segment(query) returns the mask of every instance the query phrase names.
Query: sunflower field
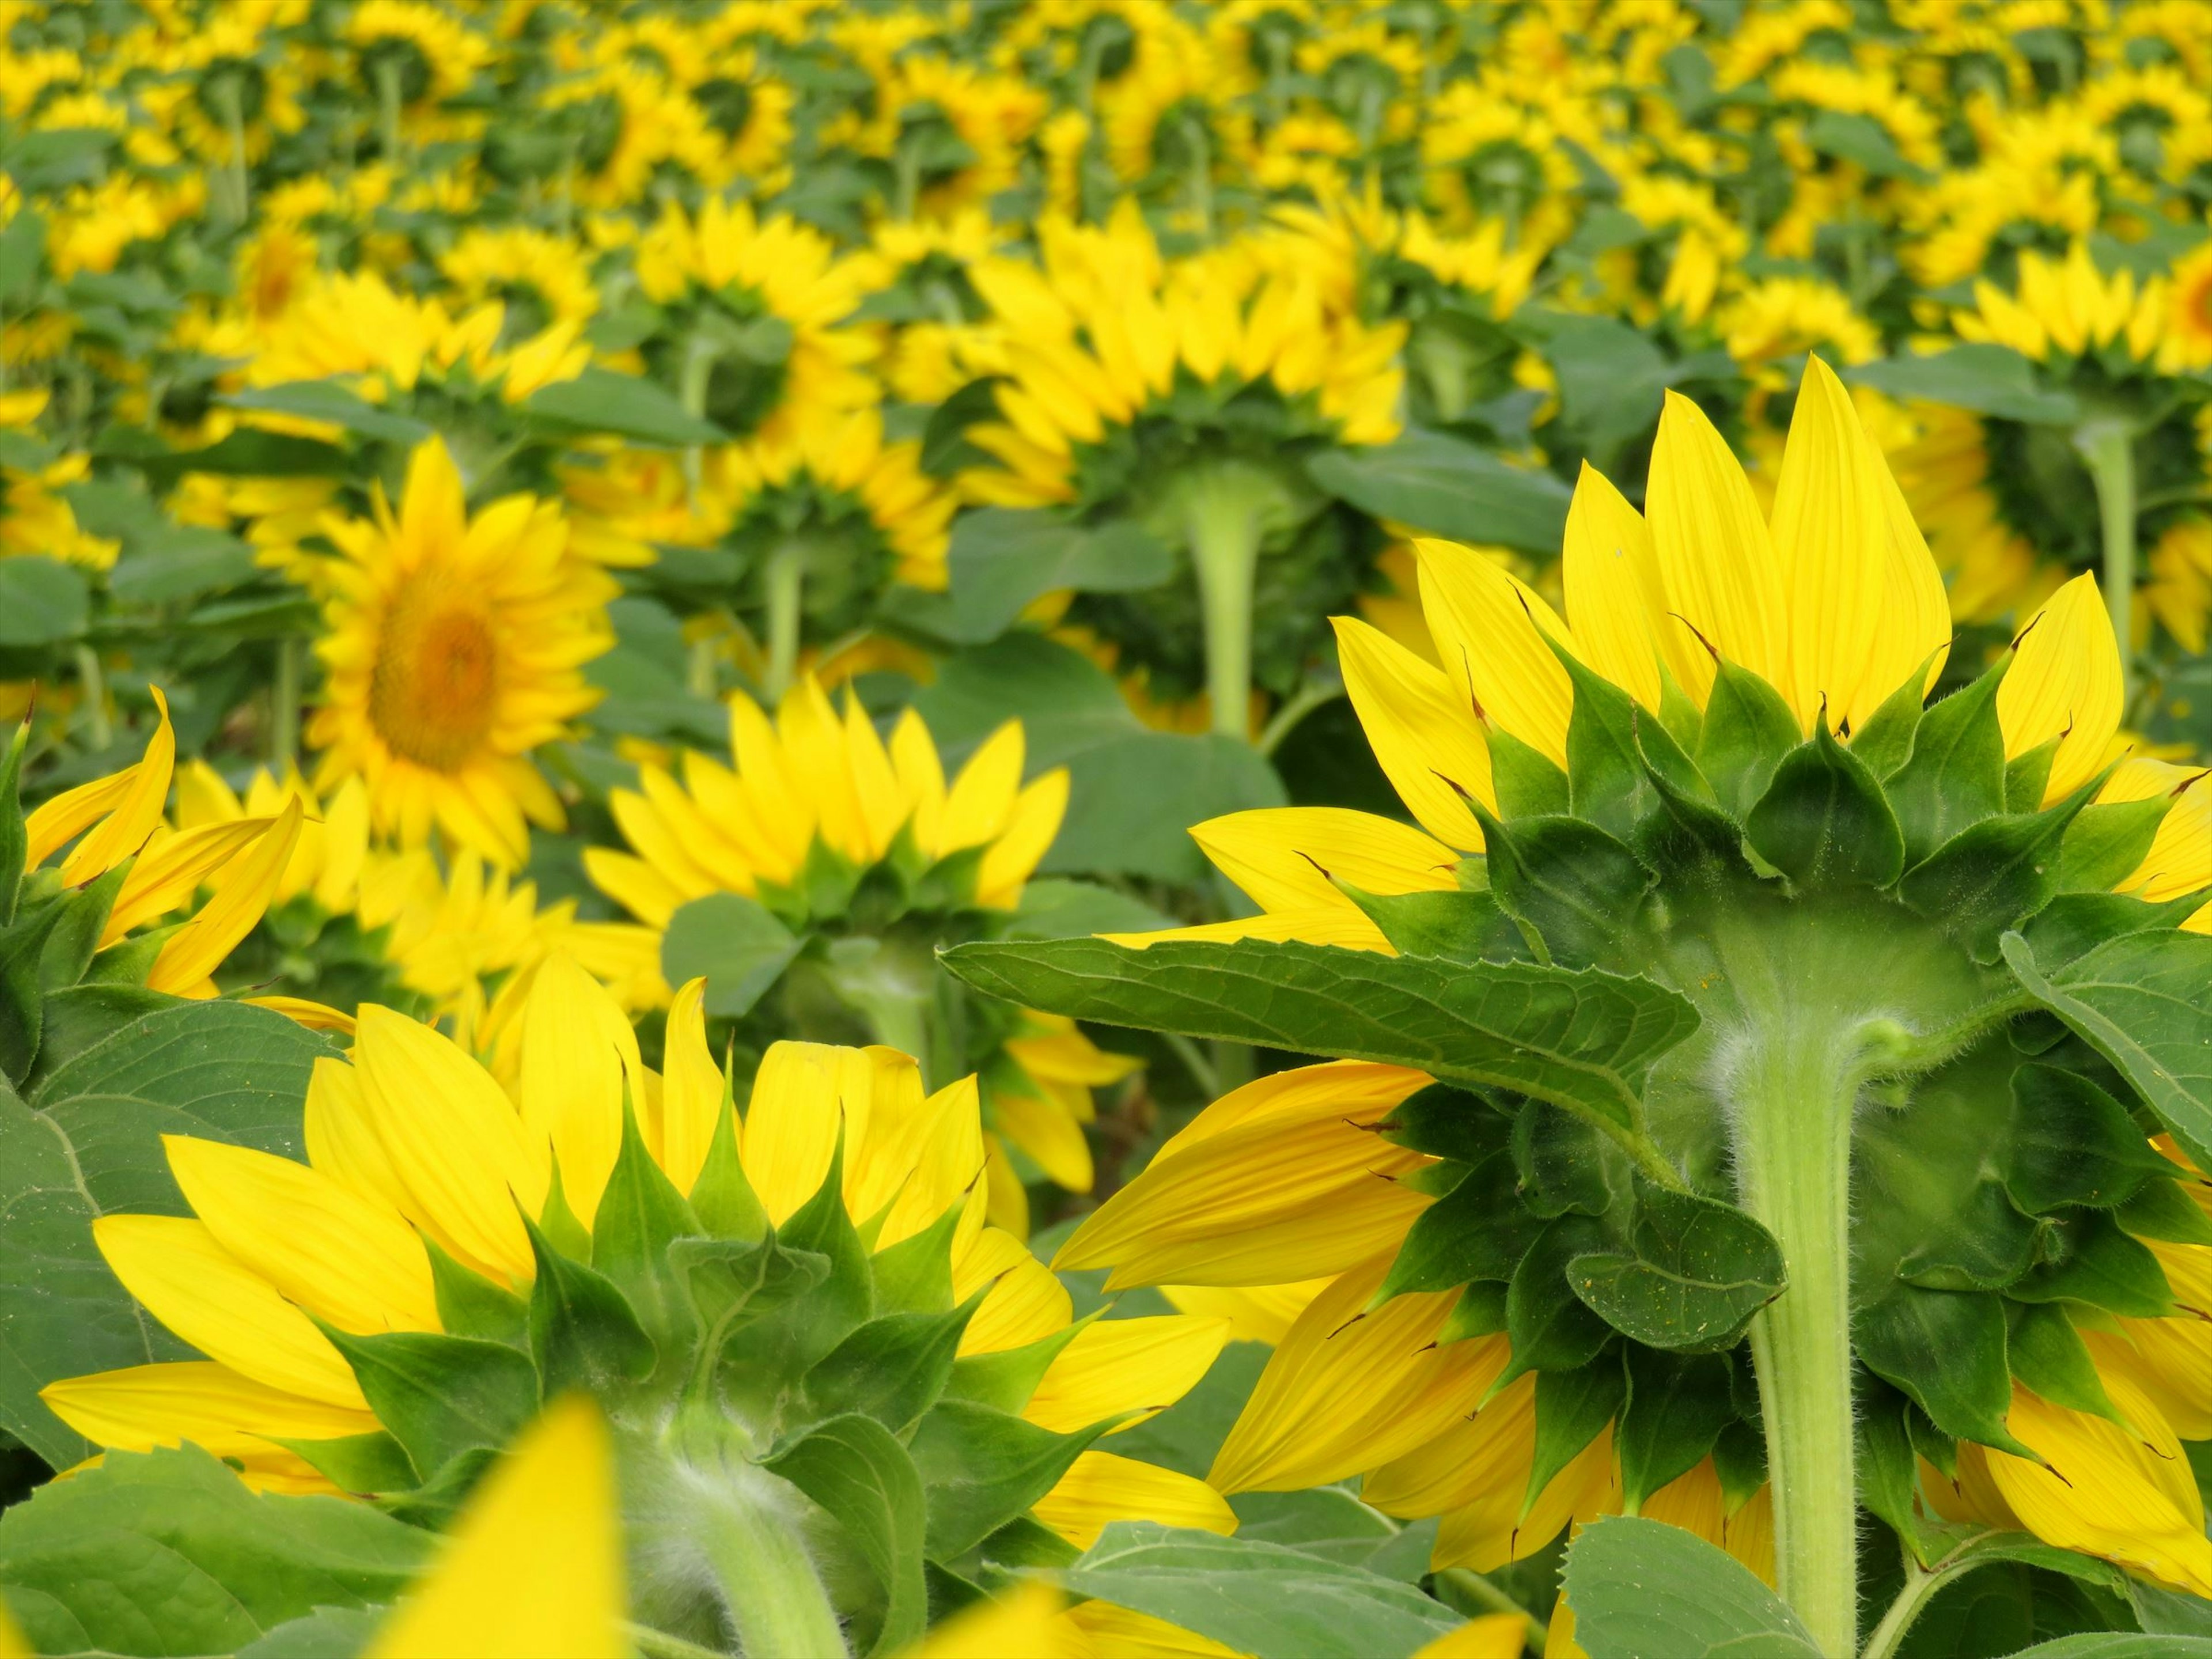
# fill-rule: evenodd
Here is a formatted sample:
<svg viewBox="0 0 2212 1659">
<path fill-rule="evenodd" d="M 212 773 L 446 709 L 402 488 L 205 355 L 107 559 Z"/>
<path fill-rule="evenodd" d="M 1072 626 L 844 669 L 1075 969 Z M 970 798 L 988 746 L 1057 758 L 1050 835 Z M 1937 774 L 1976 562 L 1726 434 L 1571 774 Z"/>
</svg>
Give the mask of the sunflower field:
<svg viewBox="0 0 2212 1659">
<path fill-rule="evenodd" d="M 643 1659 L 2212 1659 L 2212 3 L 2172 0 L 0 0 L 0 1656 Z"/>
</svg>

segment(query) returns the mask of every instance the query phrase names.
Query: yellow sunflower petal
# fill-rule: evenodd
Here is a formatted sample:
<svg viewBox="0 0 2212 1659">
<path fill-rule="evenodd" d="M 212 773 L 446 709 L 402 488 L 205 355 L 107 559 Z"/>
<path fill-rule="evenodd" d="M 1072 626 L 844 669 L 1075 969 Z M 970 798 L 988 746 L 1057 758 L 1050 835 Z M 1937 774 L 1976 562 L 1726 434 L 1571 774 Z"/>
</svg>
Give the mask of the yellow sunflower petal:
<svg viewBox="0 0 2212 1659">
<path fill-rule="evenodd" d="M 2062 586 L 2036 613 L 2015 641 L 2014 659 L 1998 690 L 1997 708 L 2008 760 L 2060 737 L 2045 791 L 2045 802 L 2062 799 L 2093 777 L 2106 763 L 2121 715 L 2122 665 L 2109 615 L 2093 575 L 2085 572 Z"/>
<path fill-rule="evenodd" d="M 1147 1417 L 1175 1403 L 1205 1375 L 1229 1337 L 1226 1320 L 1186 1315 L 1171 1315 L 1142 1318 L 1099 1320 L 1082 1328 L 1051 1362 L 1022 1413 L 1026 1420 L 1056 1432 L 1072 1432 L 1109 1417 L 1139 1410 Z"/>
<path fill-rule="evenodd" d="M 1096 1450 L 1084 1451 L 1048 1494 L 1030 1506 L 1035 1517 L 1080 1549 L 1089 1549 L 1106 1525 L 1115 1520 L 1142 1519 L 1171 1526 L 1200 1529 L 1225 1535 L 1235 1533 L 1238 1521 L 1225 1498 L 1201 1480 L 1157 1465 Z"/>
</svg>

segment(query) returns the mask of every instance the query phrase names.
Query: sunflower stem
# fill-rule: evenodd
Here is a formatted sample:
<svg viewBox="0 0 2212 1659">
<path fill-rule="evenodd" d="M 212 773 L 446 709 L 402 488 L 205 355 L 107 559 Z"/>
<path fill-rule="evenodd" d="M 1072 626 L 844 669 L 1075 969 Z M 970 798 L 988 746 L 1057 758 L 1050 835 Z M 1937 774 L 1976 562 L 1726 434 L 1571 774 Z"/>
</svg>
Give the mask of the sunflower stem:
<svg viewBox="0 0 2212 1659">
<path fill-rule="evenodd" d="M 1759 1389 L 1771 1487 L 1778 1587 L 1830 1659 L 1849 1659 L 1856 1646 L 1856 1535 L 1849 1290 L 1850 1124 L 1863 1068 L 1847 1038 L 1776 1008 L 1771 1023 L 1748 1044 L 1735 1082 L 1736 1170 L 1742 1206 L 1775 1235 L 1785 1261 L 1787 1288 L 1751 1322 L 1750 1340 Z"/>
<path fill-rule="evenodd" d="M 234 224 L 243 224 L 250 216 L 250 187 L 241 94 L 235 72 L 224 73 L 211 88 L 221 107 L 229 149 L 229 178 L 226 210 Z"/>
<path fill-rule="evenodd" d="M 623 1627 L 631 1644 L 644 1659 L 728 1659 L 719 1650 L 658 1630 L 651 1626 L 632 1621 L 625 1623 Z"/>
<path fill-rule="evenodd" d="M 685 412 L 696 419 L 704 419 L 713 370 L 720 355 L 720 348 L 696 333 L 687 343 L 680 372 L 678 398 Z M 687 491 L 695 512 L 702 492 L 703 447 L 695 443 L 685 447 L 683 463 Z"/>
<path fill-rule="evenodd" d="M 271 707 L 269 730 L 269 757 L 272 769 L 282 774 L 295 761 L 299 749 L 305 641 L 295 635 L 281 638 L 276 647 L 276 672 L 270 692 Z"/>
<path fill-rule="evenodd" d="M 1504 1613 L 1517 1614 L 1526 1622 L 1522 1638 L 1526 1652 L 1540 1659 L 1547 1650 L 1548 1627 L 1499 1587 L 1479 1573 L 1465 1568 L 1452 1568 L 1436 1573 L 1435 1580 L 1440 1600 L 1469 1617 Z"/>
<path fill-rule="evenodd" d="M 1859 1659 L 1893 1659 L 1912 1625 L 1937 1591 L 1985 1559 L 1982 1556 L 1940 1563 L 1932 1570 L 1922 1569 L 1908 1553 L 1905 1565 L 1905 1583 L 1867 1641 Z"/>
<path fill-rule="evenodd" d="M 766 1477 L 749 1469 L 745 1478 L 699 1506 L 691 1517 L 692 1531 L 739 1638 L 740 1650 L 748 1655 L 776 1655 L 778 1659 L 850 1659 L 838 1616 L 801 1538 L 796 1513 L 783 1513 L 747 1489 Z"/>
<path fill-rule="evenodd" d="M 396 58 L 387 54 L 379 57 L 373 68 L 377 89 L 385 163 L 396 168 L 399 163 L 402 127 L 401 118 L 401 66 Z"/>
<path fill-rule="evenodd" d="M 1253 592 L 1269 481 L 1255 469 L 1231 463 L 1213 465 L 1188 481 L 1183 527 L 1197 579 L 1202 612 L 1212 726 L 1216 733 L 1249 742 Z"/>
<path fill-rule="evenodd" d="M 84 700 L 88 723 L 88 738 L 94 753 L 104 752 L 113 742 L 114 736 L 106 705 L 106 693 L 103 672 L 96 653 L 89 645 L 80 644 L 75 647 L 74 659 Z"/>
<path fill-rule="evenodd" d="M 802 544 L 788 541 L 777 547 L 767 559 L 763 575 L 767 615 L 768 659 L 763 688 L 771 706 L 779 703 L 795 679 L 800 644 L 805 552 Z"/>
<path fill-rule="evenodd" d="M 2075 434 L 2075 443 L 2088 465 L 2099 502 L 2102 544 L 2101 584 L 2112 618 L 2122 666 L 2123 709 L 2131 690 L 2134 647 L 2132 624 L 2137 550 L 2136 484 L 2132 433 L 2124 422 L 2109 419 L 2087 424 Z"/>
</svg>

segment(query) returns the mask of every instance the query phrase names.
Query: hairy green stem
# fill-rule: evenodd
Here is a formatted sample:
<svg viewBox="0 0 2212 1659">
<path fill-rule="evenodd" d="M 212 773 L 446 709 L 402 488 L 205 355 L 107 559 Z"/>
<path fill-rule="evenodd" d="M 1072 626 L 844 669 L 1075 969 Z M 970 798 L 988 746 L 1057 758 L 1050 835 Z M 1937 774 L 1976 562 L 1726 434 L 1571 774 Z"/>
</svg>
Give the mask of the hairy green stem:
<svg viewBox="0 0 2212 1659">
<path fill-rule="evenodd" d="M 1753 1320 L 1749 1336 L 1759 1388 L 1771 1486 L 1778 1586 L 1830 1659 L 1847 1659 L 1855 1648 L 1856 1582 L 1852 1370 L 1849 1297 L 1850 1120 L 1861 1072 L 1832 1032 L 1798 1029 L 1786 1015 L 1752 1042 L 1736 1077 L 1735 1156 L 1741 1202 L 1776 1237 L 1784 1258 L 1788 1288 Z"/>
<path fill-rule="evenodd" d="M 1274 713 L 1255 744 L 1262 755 L 1271 757 L 1308 714 L 1347 693 L 1341 680 L 1310 680 Z"/>
<path fill-rule="evenodd" d="M 269 733 L 269 757 L 273 769 L 281 773 L 295 760 L 299 750 L 303 674 L 307 642 L 298 635 L 288 635 L 280 640 L 276 647 L 276 672 L 270 692 L 271 705 Z"/>
<path fill-rule="evenodd" d="M 783 1514 L 746 1491 L 735 1491 L 722 1499 L 702 1505 L 694 1520 L 694 1534 L 738 1632 L 742 1652 L 781 1659 L 850 1659 L 836 1613 L 800 1537 L 796 1510 Z"/>
<path fill-rule="evenodd" d="M 103 671 L 97 654 L 91 646 L 81 643 L 75 647 L 74 660 L 82 693 L 88 724 L 88 742 L 95 753 L 105 751 L 113 743 L 114 736 L 108 712 Z"/>
<path fill-rule="evenodd" d="M 780 702 L 795 678 L 800 645 L 805 553 L 803 544 L 789 541 L 777 547 L 767 559 L 763 575 L 767 614 L 766 629 L 769 657 L 763 678 L 763 691 L 771 708 Z"/>
<path fill-rule="evenodd" d="M 684 411 L 698 420 L 704 418 L 713 369 L 720 357 L 720 348 L 695 334 L 686 345 L 679 373 L 678 399 Z M 696 506 L 702 489 L 702 447 L 696 443 L 685 447 L 683 461 L 686 488 Z"/>
<path fill-rule="evenodd" d="M 387 165 L 397 167 L 401 155 L 402 111 L 400 65 L 395 58 L 384 55 L 376 61 L 374 72 L 377 88 L 384 153 L 382 159 Z"/>
<path fill-rule="evenodd" d="M 634 1621 L 625 1621 L 623 1631 L 642 1659 L 729 1659 L 720 1651 Z"/>
<path fill-rule="evenodd" d="M 1908 1557 L 1903 1586 L 1866 1642 L 1859 1659 L 1893 1659 L 1914 1621 L 1940 1589 L 1983 1562 L 1981 1557 L 1942 1563 L 1932 1570 L 1923 1570 Z"/>
<path fill-rule="evenodd" d="M 1224 466 L 1191 481 L 1185 505 L 1185 532 L 1196 575 L 1201 605 L 1212 731 L 1243 741 L 1249 741 L 1254 584 L 1262 533 L 1261 500 L 1239 468 Z"/>
<path fill-rule="evenodd" d="M 2137 553 L 2136 483 L 2132 433 L 2124 422 L 2111 420 L 2093 422 L 2078 430 L 2074 441 L 2087 463 L 2098 498 L 2102 544 L 2101 582 L 2114 629 L 2123 671 L 2123 708 L 2132 688 L 2134 653 L 2132 621 Z"/>
<path fill-rule="evenodd" d="M 235 224 L 243 224 L 250 215 L 250 185 L 241 95 L 235 72 L 223 74 L 211 88 L 221 108 L 229 149 L 229 176 L 226 210 Z"/>
</svg>

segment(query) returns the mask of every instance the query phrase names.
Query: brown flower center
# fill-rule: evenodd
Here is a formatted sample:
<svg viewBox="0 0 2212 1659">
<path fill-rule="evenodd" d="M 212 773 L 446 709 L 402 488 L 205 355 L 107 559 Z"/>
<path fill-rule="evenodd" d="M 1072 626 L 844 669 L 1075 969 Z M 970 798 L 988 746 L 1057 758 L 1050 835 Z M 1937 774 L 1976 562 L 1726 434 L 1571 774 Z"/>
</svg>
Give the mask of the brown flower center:
<svg viewBox="0 0 2212 1659">
<path fill-rule="evenodd" d="M 369 685 L 368 716 L 393 752 L 435 771 L 456 773 L 478 756 L 493 724 L 499 687 L 499 648 L 489 620 L 480 609 L 438 584 L 417 580 L 400 588 L 390 605 Z"/>
</svg>

